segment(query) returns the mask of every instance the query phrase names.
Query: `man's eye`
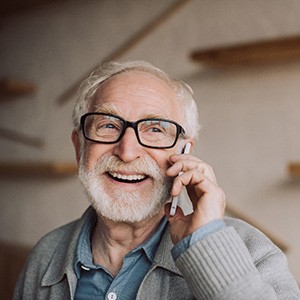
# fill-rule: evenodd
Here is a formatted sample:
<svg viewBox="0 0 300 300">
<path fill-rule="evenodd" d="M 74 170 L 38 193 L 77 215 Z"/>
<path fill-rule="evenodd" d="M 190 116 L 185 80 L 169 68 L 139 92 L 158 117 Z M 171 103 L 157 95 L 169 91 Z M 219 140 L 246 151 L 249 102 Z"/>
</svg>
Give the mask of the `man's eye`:
<svg viewBox="0 0 300 300">
<path fill-rule="evenodd" d="M 149 131 L 156 133 L 158 133 L 162 132 L 162 129 L 158 127 L 151 127 L 150 126 Z"/>
<path fill-rule="evenodd" d="M 97 132 L 105 131 L 110 130 L 117 130 L 120 128 L 117 125 L 117 124 L 112 123 L 100 122 L 96 124 L 95 125 L 94 127 Z"/>
<path fill-rule="evenodd" d="M 100 126 L 100 128 L 103 127 L 101 128 L 110 129 L 114 129 L 117 127 L 115 125 L 111 123 L 106 123 L 108 124 L 104 124 Z"/>
</svg>

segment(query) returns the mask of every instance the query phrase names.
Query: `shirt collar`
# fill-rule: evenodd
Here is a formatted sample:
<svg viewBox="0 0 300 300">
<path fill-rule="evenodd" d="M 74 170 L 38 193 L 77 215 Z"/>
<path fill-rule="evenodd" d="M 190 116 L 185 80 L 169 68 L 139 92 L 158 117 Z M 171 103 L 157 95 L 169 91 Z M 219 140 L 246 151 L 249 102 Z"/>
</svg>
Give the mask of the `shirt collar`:
<svg viewBox="0 0 300 300">
<path fill-rule="evenodd" d="M 86 268 L 93 269 L 99 268 L 93 262 L 91 247 L 91 235 L 96 224 L 97 216 L 95 210 L 93 210 L 93 213 L 89 214 L 81 230 L 76 248 L 75 259 L 75 273 L 79 279 L 82 265 Z M 130 253 L 133 253 L 141 249 L 142 249 L 150 262 L 153 262 L 154 257 L 158 248 L 160 241 L 167 226 L 167 220 L 164 216 L 157 229 L 151 237 L 141 245 L 131 251 Z"/>
<path fill-rule="evenodd" d="M 143 249 L 146 255 L 151 262 L 153 261 L 155 255 L 157 250 L 164 231 L 166 231 L 165 230 L 167 223 L 167 219 L 164 217 L 160 223 L 158 227 L 155 231 L 153 235 L 141 245 L 132 251 L 134 251 L 139 249 Z"/>
<path fill-rule="evenodd" d="M 77 244 L 76 248 L 75 257 L 75 271 L 78 278 L 80 277 L 80 273 L 81 267 L 82 265 L 88 268 L 94 268 L 94 267 L 91 250 L 91 235 L 94 227 L 96 223 L 96 214 L 94 210 L 92 210 L 92 211 L 86 219 L 81 230 Z"/>
</svg>

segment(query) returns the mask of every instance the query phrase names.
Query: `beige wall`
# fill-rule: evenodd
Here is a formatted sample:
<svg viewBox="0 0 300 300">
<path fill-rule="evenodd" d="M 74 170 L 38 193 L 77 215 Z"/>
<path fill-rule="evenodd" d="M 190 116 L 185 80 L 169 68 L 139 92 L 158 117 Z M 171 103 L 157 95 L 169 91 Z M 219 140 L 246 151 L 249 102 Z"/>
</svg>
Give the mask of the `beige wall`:
<svg viewBox="0 0 300 300">
<path fill-rule="evenodd" d="M 298 34 L 300 26 L 300 2 L 296 0 L 248 1 L 230 0 L 226 1 L 194 0 L 185 5 L 182 10 L 176 14 L 122 58 L 127 59 L 145 59 L 157 65 L 175 77 L 187 81 L 194 89 L 200 112 L 202 128 L 196 153 L 214 167 L 220 184 L 226 192 L 229 204 L 240 209 L 289 245 L 290 249 L 287 254 L 292 271 L 300 283 L 300 272 L 298 265 L 300 254 L 300 237 L 297 233 L 300 226 L 300 182 L 289 180 L 286 170 L 287 163 L 292 160 L 300 160 L 300 141 L 299 137 L 300 121 L 300 62 L 238 70 L 210 71 L 192 62 L 188 58 L 190 50 L 224 44 Z M 74 154 L 70 140 L 72 100 L 63 105 L 57 104 L 57 99 L 68 87 L 132 35 L 175 1 L 129 1 L 104 0 L 100 1 L 71 1 L 12 16 L 2 21 L 0 32 L 0 77 L 7 76 L 29 80 L 37 85 L 36 95 L 1 101 L 0 125 L 44 140 L 44 146 L 39 149 L 0 139 L 0 161 L 74 161 Z M 78 217 L 88 204 L 77 179 L 73 177 L 57 178 L 16 177 L 2 178 L 0 180 L 1 193 L 0 202 L 0 240 L 29 244 L 35 243 L 46 232 Z"/>
</svg>

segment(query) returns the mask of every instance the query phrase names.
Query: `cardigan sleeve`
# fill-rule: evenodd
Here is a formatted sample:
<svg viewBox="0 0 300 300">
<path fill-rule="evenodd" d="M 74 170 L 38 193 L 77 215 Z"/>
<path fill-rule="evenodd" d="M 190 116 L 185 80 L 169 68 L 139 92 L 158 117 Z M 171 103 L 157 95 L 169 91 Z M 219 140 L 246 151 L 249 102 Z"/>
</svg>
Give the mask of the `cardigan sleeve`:
<svg viewBox="0 0 300 300">
<path fill-rule="evenodd" d="M 288 269 L 286 259 L 283 253 L 266 237 L 256 229 L 245 223 L 245 224 L 239 227 L 239 234 L 234 227 L 230 226 L 210 235 L 193 245 L 187 250 L 177 259 L 176 264 L 179 269 L 192 290 L 197 299 L 233 299 L 240 300 L 245 299 L 249 300 L 256 299 L 272 300 L 277 299 L 300 299 L 300 294 L 299 289 Z"/>
<path fill-rule="evenodd" d="M 171 250 L 172 256 L 175 261 L 176 261 L 179 256 L 191 246 L 195 243 L 206 237 L 208 235 L 216 232 L 226 227 L 225 223 L 220 219 L 217 219 L 205 225 L 186 237 L 175 245 L 174 246 Z"/>
</svg>

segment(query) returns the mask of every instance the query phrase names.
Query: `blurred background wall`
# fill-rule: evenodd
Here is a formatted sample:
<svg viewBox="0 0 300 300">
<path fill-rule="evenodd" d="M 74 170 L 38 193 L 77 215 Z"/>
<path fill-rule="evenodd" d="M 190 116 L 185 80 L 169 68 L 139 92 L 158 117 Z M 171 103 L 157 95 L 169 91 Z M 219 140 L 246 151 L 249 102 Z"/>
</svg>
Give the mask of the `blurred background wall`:
<svg viewBox="0 0 300 300">
<path fill-rule="evenodd" d="M 191 51 L 300 35 L 300 0 L 254 0 L 250 1 L 234 0 L 221 1 L 213 0 L 192 0 L 186 1 L 143 37 L 121 56 L 120 60 L 142 59 L 157 65 L 173 77 L 184 80 L 193 87 L 198 105 L 202 127 L 196 151 L 197 155 L 213 166 L 219 183 L 225 191 L 229 207 L 233 208 L 288 246 L 287 255 L 291 270 L 300 283 L 299 261 L 300 257 L 300 181 L 290 177 L 287 168 L 289 162 L 300 162 L 300 60 L 295 59 L 285 62 L 234 67 L 211 68 L 190 59 Z M 45 175 L 42 168 L 40 173 L 11 175 L 5 166 L 16 166 L 54 163 L 75 163 L 70 135 L 72 130 L 71 113 L 75 97 L 74 93 L 66 101 L 61 101 L 62 95 L 75 83 L 88 73 L 105 58 L 112 54 L 170 7 L 180 2 L 173 0 L 124 0 L 84 0 L 80 1 L 56 0 L 34 5 L 27 9 L 3 12 L 0 24 L 0 76 L 2 84 L 6 78 L 32 83 L 34 87 L 34 92 L 19 95 L 7 94 L 1 96 L 0 107 L 0 162 L 1 166 L 0 187 L 0 241 L 31 247 L 47 232 L 80 216 L 88 205 L 81 186 L 73 171 L 64 175 Z M 25 142 L 19 135 L 27 137 Z"/>
</svg>

